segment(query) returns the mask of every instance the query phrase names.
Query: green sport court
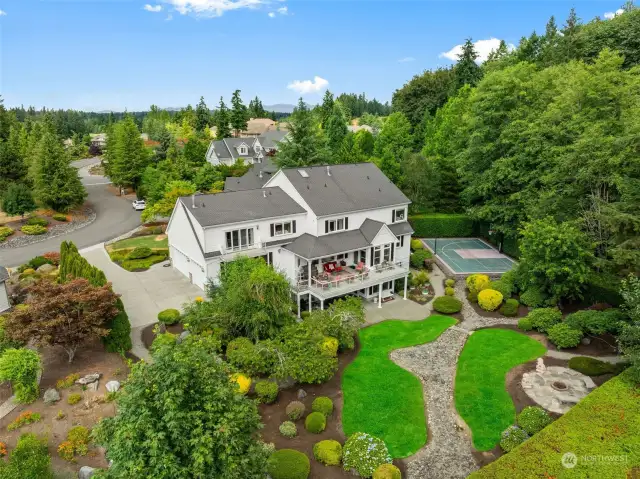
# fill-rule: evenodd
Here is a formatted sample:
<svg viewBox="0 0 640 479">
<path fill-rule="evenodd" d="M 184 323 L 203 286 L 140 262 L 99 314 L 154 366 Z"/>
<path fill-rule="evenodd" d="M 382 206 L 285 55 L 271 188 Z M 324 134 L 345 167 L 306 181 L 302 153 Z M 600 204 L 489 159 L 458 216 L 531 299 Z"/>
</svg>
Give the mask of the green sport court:
<svg viewBox="0 0 640 479">
<path fill-rule="evenodd" d="M 426 247 L 433 253 L 449 268 L 452 273 L 459 274 L 486 273 L 503 273 L 510 270 L 515 262 L 482 240 L 477 238 L 430 238 L 422 240 Z"/>
</svg>

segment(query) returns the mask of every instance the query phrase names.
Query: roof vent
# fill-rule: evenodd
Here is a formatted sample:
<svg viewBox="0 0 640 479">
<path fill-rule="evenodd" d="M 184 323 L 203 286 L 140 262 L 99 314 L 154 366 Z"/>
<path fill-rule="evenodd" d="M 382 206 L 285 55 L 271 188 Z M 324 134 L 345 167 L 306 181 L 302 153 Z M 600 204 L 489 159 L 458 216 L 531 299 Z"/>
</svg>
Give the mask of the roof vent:
<svg viewBox="0 0 640 479">
<path fill-rule="evenodd" d="M 329 164 L 328 166 L 327 164 L 326 169 L 327 176 L 331 176 L 331 172 Z"/>
<path fill-rule="evenodd" d="M 259 172 L 259 178 L 263 178 L 263 172 L 261 169 Z"/>
<path fill-rule="evenodd" d="M 197 207 L 195 201 L 195 194 L 192 194 L 192 209 L 196 209 Z"/>
<path fill-rule="evenodd" d="M 266 198 L 267 196 L 266 190 L 265 192 L 263 189 L 263 197 Z"/>
<path fill-rule="evenodd" d="M 367 178 L 368 181 L 370 178 L 368 174 L 366 178 Z"/>
<path fill-rule="evenodd" d="M 307 189 L 309 190 L 310 189 L 310 185 L 308 183 L 307 185 Z"/>
<path fill-rule="evenodd" d="M 206 207 L 204 202 L 202 202 L 201 206 L 204 208 L 205 207 Z"/>
<path fill-rule="evenodd" d="M 302 169 L 299 169 L 298 171 L 300 175 L 304 178 L 308 178 L 309 176 L 308 172 Z"/>
</svg>

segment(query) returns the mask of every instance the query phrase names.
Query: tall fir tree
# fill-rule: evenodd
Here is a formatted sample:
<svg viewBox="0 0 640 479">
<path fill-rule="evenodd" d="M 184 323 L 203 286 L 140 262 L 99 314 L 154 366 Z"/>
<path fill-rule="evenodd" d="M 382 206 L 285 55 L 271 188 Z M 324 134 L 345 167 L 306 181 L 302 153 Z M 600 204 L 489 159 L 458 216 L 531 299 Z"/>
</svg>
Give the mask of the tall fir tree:
<svg viewBox="0 0 640 479">
<path fill-rule="evenodd" d="M 322 128 L 326 128 L 327 121 L 333 112 L 334 108 L 334 96 L 328 89 L 323 96 L 323 101 L 320 107 L 320 123 Z"/>
<path fill-rule="evenodd" d="M 466 84 L 474 87 L 482 77 L 482 71 L 476 62 L 478 55 L 470 38 L 468 38 L 462 46 L 462 50 L 458 57 L 458 61 L 454 67 L 454 82 L 456 91 Z"/>
<path fill-rule="evenodd" d="M 252 100 L 250 101 L 249 108 L 249 116 L 252 118 L 264 118 L 268 115 L 262 104 L 261 100 L 257 96 Z"/>
<path fill-rule="evenodd" d="M 231 136 L 230 123 L 230 118 L 229 111 L 224 102 L 223 97 L 221 97 L 218 109 L 216 113 L 216 119 L 215 123 L 216 129 L 216 138 L 218 141 Z"/>
<path fill-rule="evenodd" d="M 116 185 L 124 187 L 131 187 L 137 191 L 144 170 L 149 163 L 150 159 L 149 153 L 145 147 L 139 131 L 134 121 L 133 117 L 128 115 L 121 121 L 115 124 L 109 137 L 107 143 L 107 172 L 112 182 Z"/>
<path fill-rule="evenodd" d="M 230 118 L 230 122 L 233 129 L 237 138 L 240 134 L 240 132 L 247 130 L 247 119 L 248 121 L 247 108 L 243 103 L 240 95 L 241 91 L 239 90 L 235 90 L 232 96 L 232 108 Z"/>
<path fill-rule="evenodd" d="M 348 129 L 346 124 L 346 120 L 341 109 L 336 105 L 334 105 L 333 110 L 326 123 L 325 134 L 329 150 L 332 155 L 331 159 L 334 164 L 340 162 L 339 156 L 342 143 L 348 132 Z"/>
<path fill-rule="evenodd" d="M 211 117 L 209 109 L 206 104 L 202 95 L 196 108 L 195 117 L 195 127 L 196 131 L 201 132 L 208 128 L 211 122 Z"/>
<path fill-rule="evenodd" d="M 579 47 L 577 37 L 578 30 L 581 24 L 580 19 L 577 15 L 575 8 L 572 7 L 563 29 L 562 32 L 562 39 L 564 54 L 564 61 L 568 61 L 579 57 Z"/>
<path fill-rule="evenodd" d="M 36 154 L 34 168 L 34 185 L 37 198 L 44 205 L 57 211 L 66 212 L 71 208 L 82 204 L 87 196 L 85 189 L 79 178 L 77 169 L 72 167 L 64 150 L 54 133 L 46 131 L 40 140 Z"/>
</svg>

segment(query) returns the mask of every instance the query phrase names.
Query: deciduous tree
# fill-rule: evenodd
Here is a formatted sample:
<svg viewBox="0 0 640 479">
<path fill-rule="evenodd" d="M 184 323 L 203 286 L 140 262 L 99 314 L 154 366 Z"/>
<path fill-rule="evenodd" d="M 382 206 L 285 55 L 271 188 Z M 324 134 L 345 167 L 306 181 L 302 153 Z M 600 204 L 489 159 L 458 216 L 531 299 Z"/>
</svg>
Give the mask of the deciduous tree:
<svg viewBox="0 0 640 479">
<path fill-rule="evenodd" d="M 21 183 L 11 183 L 8 187 L 2 199 L 2 209 L 7 215 L 12 216 L 19 215 L 24 217 L 24 214 L 35 210 L 37 207 L 32 195 L 31 190 L 25 185 Z"/>
</svg>

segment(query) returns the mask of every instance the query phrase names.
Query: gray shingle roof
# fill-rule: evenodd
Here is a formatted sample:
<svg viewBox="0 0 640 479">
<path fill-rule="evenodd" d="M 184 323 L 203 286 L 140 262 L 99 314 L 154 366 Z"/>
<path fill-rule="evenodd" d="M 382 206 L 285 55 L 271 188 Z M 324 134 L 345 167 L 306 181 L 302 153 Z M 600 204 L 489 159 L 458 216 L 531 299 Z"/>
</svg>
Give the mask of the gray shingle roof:
<svg viewBox="0 0 640 479">
<path fill-rule="evenodd" d="M 226 138 L 223 140 L 226 145 L 227 149 L 230 153 L 232 158 L 236 159 L 239 158 L 255 157 L 256 153 L 252 145 L 255 143 L 255 138 Z M 248 146 L 247 155 L 239 155 L 237 148 L 244 143 Z"/>
<path fill-rule="evenodd" d="M 266 182 L 270 179 L 272 174 L 277 171 L 277 167 L 274 163 L 271 157 L 264 156 L 262 163 L 253 164 L 245 174 L 241 177 L 229 177 L 225 179 L 225 191 L 238 191 L 262 188 Z M 260 177 L 260 171 L 262 171 L 262 177 Z"/>
<path fill-rule="evenodd" d="M 330 165 L 330 176 L 326 166 L 282 169 L 282 171 L 291 182 L 305 201 L 318 216 L 326 216 L 356 211 L 386 207 L 410 203 L 410 200 L 372 163 L 360 163 L 356 164 Z M 303 177 L 298 170 L 305 170 L 309 177 Z"/>
<path fill-rule="evenodd" d="M 363 223 L 360 228 L 360 230 L 367 241 L 371 243 L 380 230 L 385 224 L 381 222 L 367 218 Z"/>
<path fill-rule="evenodd" d="M 414 231 L 412 227 L 409 223 L 405 221 L 405 222 L 396 223 L 389 225 L 390 230 L 395 234 L 393 235 L 399 236 L 409 234 L 413 234 Z"/>
<path fill-rule="evenodd" d="M 218 158 L 231 158 L 231 154 L 223 140 L 217 140 L 212 142 L 212 144 L 214 151 Z"/>
<path fill-rule="evenodd" d="M 369 243 L 360 230 L 351 230 L 344 232 L 336 233 L 315 237 L 306 233 L 300 236 L 290 244 L 284 247 L 286 249 L 301 257 L 308 259 L 312 259 L 331 255 L 345 251 L 354 250 L 369 247 Z"/>
<path fill-rule="evenodd" d="M 253 220 L 304 213 L 306 212 L 303 208 L 278 187 L 272 188 L 220 193 L 205 195 L 196 195 L 195 200 L 197 208 L 192 208 L 192 200 L 190 196 L 179 198 L 182 203 L 196 219 L 200 225 L 204 227 L 236 223 Z"/>
<path fill-rule="evenodd" d="M 267 131 L 259 136 L 258 139 L 261 145 L 265 148 L 278 148 L 276 143 L 282 141 L 289 132 L 283 131 Z"/>
<path fill-rule="evenodd" d="M 4 282 L 5 281 L 9 278 L 9 274 L 7 269 L 1 266 L 0 267 L 0 283 Z"/>
</svg>

